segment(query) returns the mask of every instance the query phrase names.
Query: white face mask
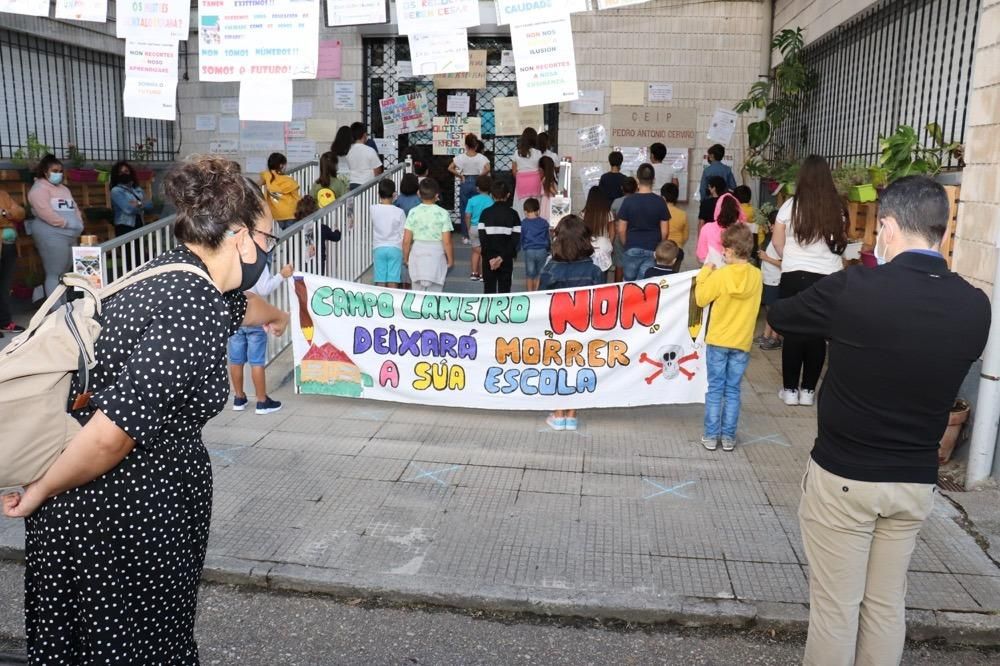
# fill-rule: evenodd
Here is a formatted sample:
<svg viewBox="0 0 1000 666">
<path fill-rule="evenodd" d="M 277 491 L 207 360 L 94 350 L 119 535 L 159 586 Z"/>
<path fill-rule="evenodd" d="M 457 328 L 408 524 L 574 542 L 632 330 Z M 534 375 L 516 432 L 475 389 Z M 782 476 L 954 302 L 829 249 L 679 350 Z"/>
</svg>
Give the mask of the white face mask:
<svg viewBox="0 0 1000 666">
<path fill-rule="evenodd" d="M 884 247 L 880 253 L 879 248 L 879 242 L 885 238 L 886 229 L 884 224 L 883 224 L 877 235 L 876 242 L 873 252 L 879 266 L 886 264 L 887 260 L 885 254 L 887 247 Z"/>
</svg>

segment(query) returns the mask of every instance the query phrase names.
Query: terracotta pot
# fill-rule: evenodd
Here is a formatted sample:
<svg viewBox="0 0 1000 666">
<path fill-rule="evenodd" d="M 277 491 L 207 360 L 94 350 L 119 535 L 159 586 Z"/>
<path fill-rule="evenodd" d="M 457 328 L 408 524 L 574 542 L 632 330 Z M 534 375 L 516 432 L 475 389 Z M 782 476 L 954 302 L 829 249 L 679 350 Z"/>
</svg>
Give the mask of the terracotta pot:
<svg viewBox="0 0 1000 666">
<path fill-rule="evenodd" d="M 940 441 L 938 457 L 939 464 L 943 464 L 949 461 L 959 439 L 961 431 L 969 416 L 970 410 L 969 402 L 959 398 L 955 403 L 949 415 L 949 422 L 945 432 Z"/>
</svg>

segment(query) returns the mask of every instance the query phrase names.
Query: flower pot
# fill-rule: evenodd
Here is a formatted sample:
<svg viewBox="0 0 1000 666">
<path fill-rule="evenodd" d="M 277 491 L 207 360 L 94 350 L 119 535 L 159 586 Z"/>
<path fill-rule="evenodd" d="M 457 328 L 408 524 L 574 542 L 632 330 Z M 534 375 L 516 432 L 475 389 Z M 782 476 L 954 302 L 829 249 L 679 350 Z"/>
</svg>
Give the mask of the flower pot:
<svg viewBox="0 0 1000 666">
<path fill-rule="evenodd" d="M 862 265 L 869 268 L 875 268 L 878 266 L 877 259 L 872 251 L 868 250 L 862 250 L 859 254 Z"/>
<path fill-rule="evenodd" d="M 961 431 L 968 418 L 970 410 L 969 403 L 962 399 L 957 399 L 949 415 L 949 421 L 945 432 L 940 441 L 939 446 L 938 460 L 939 464 L 947 463 L 950 459 L 958 442 Z"/>
<path fill-rule="evenodd" d="M 97 182 L 101 184 L 107 184 L 110 179 L 110 172 L 98 169 L 97 172 Z"/>
<path fill-rule="evenodd" d="M 143 169 L 139 168 L 141 169 L 136 169 L 135 173 L 137 182 L 144 182 L 152 180 L 154 177 L 154 171 L 150 169 Z"/>
<path fill-rule="evenodd" d="M 0 172 L 0 181 L 21 181 L 21 176 L 18 170 L 10 169 L 2 169 Z"/>
<path fill-rule="evenodd" d="M 962 183 L 962 169 L 956 170 L 948 170 L 942 171 L 935 176 L 934 180 L 941 185 L 953 185 L 960 186 Z"/>
<path fill-rule="evenodd" d="M 94 183 L 98 182 L 98 172 L 92 169 L 71 168 L 66 170 L 66 176 L 68 181 L 76 183 Z"/>
<path fill-rule="evenodd" d="M 792 182 L 782 184 L 784 192 L 791 196 L 795 196 L 796 187 L 796 183 Z"/>
<path fill-rule="evenodd" d="M 877 197 L 875 188 L 871 183 L 867 184 L 852 186 L 849 192 L 849 200 L 853 202 L 864 203 L 875 201 Z"/>
</svg>

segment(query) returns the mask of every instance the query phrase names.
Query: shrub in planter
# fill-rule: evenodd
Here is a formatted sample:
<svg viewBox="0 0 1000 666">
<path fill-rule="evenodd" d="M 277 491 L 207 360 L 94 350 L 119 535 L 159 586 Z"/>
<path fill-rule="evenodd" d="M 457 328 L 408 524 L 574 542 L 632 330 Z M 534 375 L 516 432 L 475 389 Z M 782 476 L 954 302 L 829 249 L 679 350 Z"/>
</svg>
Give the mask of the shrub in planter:
<svg viewBox="0 0 1000 666">
<path fill-rule="evenodd" d="M 66 170 L 66 176 L 68 181 L 76 183 L 94 183 L 98 182 L 98 172 L 94 169 L 71 168 Z"/>
</svg>

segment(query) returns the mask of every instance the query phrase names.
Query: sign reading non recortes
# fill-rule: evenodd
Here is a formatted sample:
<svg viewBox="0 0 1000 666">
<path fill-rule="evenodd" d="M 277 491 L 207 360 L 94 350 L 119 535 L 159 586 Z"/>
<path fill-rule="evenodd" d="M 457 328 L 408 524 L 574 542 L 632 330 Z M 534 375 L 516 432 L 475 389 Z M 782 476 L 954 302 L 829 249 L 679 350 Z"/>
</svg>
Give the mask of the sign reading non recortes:
<svg viewBox="0 0 1000 666">
<path fill-rule="evenodd" d="M 692 107 L 611 107 L 611 133 L 610 137 L 612 145 L 631 146 L 647 146 L 655 142 L 662 143 L 669 147 L 694 147 L 696 138 L 697 110 Z"/>
<path fill-rule="evenodd" d="M 342 26 L 386 23 L 387 19 L 385 0 L 327 0 L 327 24 L 332 27 L 337 26 Z"/>
<path fill-rule="evenodd" d="M 569 16 L 558 20 L 523 25 L 512 25 L 510 29 L 515 61 L 515 69 L 519 103 L 524 106 L 571 101 L 577 99 L 578 93 L 574 48 Z"/>
<path fill-rule="evenodd" d="M 417 131 L 432 129 L 432 115 L 427 95 L 423 92 L 419 92 L 382 99 L 379 103 L 385 133 L 392 135 L 404 134 Z"/>
<path fill-rule="evenodd" d="M 148 0 L 116 0 L 116 37 L 158 43 L 177 40 L 187 40 L 189 34 L 191 9 L 189 3 Z"/>
<path fill-rule="evenodd" d="M 172 41 L 168 43 L 156 44 L 127 40 L 125 47 L 125 69 L 126 77 L 133 77 L 149 79 L 166 79 L 176 81 L 178 76 L 178 42 Z"/>
<path fill-rule="evenodd" d="M 439 90 L 456 89 L 467 90 L 484 89 L 486 85 L 486 72 L 487 50 L 468 50 L 468 71 L 442 74 L 435 74 L 434 79 L 434 87 Z"/>
<path fill-rule="evenodd" d="M 289 283 L 295 386 L 300 393 L 372 399 L 433 405 L 451 404 L 472 408 L 540 411 L 572 405 L 577 408 L 616 407 L 636 405 L 703 402 L 706 388 L 705 347 L 700 333 L 704 313 L 691 305 L 694 272 L 662 278 L 571 290 L 497 295 L 436 294 L 383 289 L 311 275 L 297 275 Z"/>
<path fill-rule="evenodd" d="M 470 133 L 481 136 L 481 123 L 479 118 L 464 118 L 456 116 L 447 116 L 445 117 L 435 117 L 433 121 L 432 135 L 433 155 L 458 155 L 464 152 L 464 136 Z"/>
<path fill-rule="evenodd" d="M 449 29 L 474 27 L 480 24 L 478 0 L 396 0 L 396 17 L 399 34 L 414 34 L 440 32 L 445 25 Z"/>
<path fill-rule="evenodd" d="M 316 79 L 318 66 L 319 0 L 199 0 L 199 80 L 204 81 L 234 81 L 268 78 L 297 79 Z"/>
</svg>

